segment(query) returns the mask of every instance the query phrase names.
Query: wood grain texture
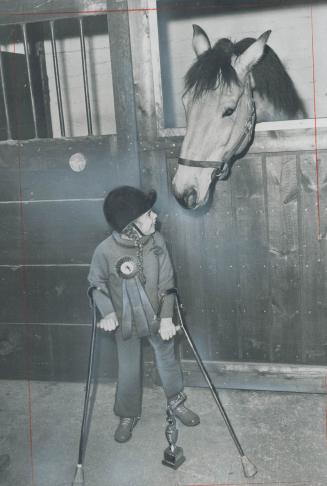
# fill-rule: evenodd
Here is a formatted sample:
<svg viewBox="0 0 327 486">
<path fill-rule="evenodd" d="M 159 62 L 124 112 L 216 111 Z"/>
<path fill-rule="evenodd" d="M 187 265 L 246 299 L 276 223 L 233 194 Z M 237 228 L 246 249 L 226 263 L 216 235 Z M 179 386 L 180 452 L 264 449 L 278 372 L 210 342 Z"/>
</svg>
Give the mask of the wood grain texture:
<svg viewBox="0 0 327 486">
<path fill-rule="evenodd" d="M 102 201 L 88 201 L 83 199 L 76 202 L 47 202 L 24 205 L 21 212 L 19 205 L 0 205 L 0 214 L 5 222 L 5 230 L 0 239 L 0 246 L 3 250 L 0 257 L 0 264 L 18 265 L 22 264 L 39 264 L 86 263 L 90 260 L 94 247 L 108 235 L 109 231 L 102 212 Z"/>
<path fill-rule="evenodd" d="M 0 312 L 0 323 L 33 323 L 44 324 L 48 323 L 61 325 L 86 324 L 90 319 L 90 312 L 87 295 L 88 281 L 87 283 L 88 266 L 46 266 L 32 266 L 24 267 L 20 266 L 0 267 L 0 291 L 6 305 L 2 306 Z"/>
<path fill-rule="evenodd" d="M 210 359 L 214 360 L 235 359 L 242 359 L 242 348 L 241 344 L 237 302 L 239 298 L 239 265 L 236 239 L 234 238 L 235 224 L 232 197 L 231 180 L 216 185 L 216 196 L 212 201 L 212 205 L 207 213 L 199 217 L 203 219 L 203 232 L 199 250 L 202 256 L 202 266 L 203 282 L 205 293 L 205 303 L 204 307 L 208 329 L 208 340 L 210 352 Z"/>
<path fill-rule="evenodd" d="M 43 140 L 0 145 L 0 167 L 1 173 L 0 188 L 0 202 L 16 201 L 50 200 L 80 198 L 102 198 L 115 180 L 119 183 L 119 176 L 123 180 L 120 169 L 121 165 L 117 150 L 117 143 L 116 136 L 69 139 Z M 69 165 L 69 160 L 71 156 L 78 153 L 82 154 L 86 160 L 86 168 L 80 172 L 74 172 Z M 103 177 L 98 177 L 99 172 L 103 173 Z"/>
<path fill-rule="evenodd" d="M 72 326 L 37 324 L 0 324 L 0 379 L 20 379 L 62 381 L 85 381 L 87 373 L 87 366 L 91 329 L 91 325 L 77 326 Z M 116 377 L 117 369 L 117 362 L 114 342 L 109 334 L 99 333 L 96 345 L 95 372 L 98 379 L 112 379 Z"/>
<path fill-rule="evenodd" d="M 326 248 L 326 239 L 319 239 L 319 224 L 317 206 L 318 199 L 316 165 L 314 154 L 300 154 L 300 167 L 299 171 L 302 209 L 301 214 L 301 271 L 302 275 L 301 290 L 301 311 L 303 324 L 302 343 L 302 360 L 307 363 L 321 364 L 326 363 L 327 355 L 327 341 L 326 322 L 327 316 L 326 297 L 327 293 L 326 280 L 327 267 Z M 326 164 L 320 163 L 321 170 L 320 174 L 322 182 L 325 178 Z M 326 155 L 319 154 L 320 162 L 326 161 Z M 323 190 L 323 197 L 326 197 Z"/>
<path fill-rule="evenodd" d="M 22 2 L 19 0 L 2 0 L 0 8 L 0 23 L 5 25 L 23 22 L 34 22 L 52 19 L 69 17 L 78 15 L 82 13 L 90 15 L 95 14 L 107 9 L 107 0 L 97 0 L 95 9 L 94 0 L 66 0 L 59 5 L 56 0 L 25 0 Z M 119 2 L 113 1 L 112 5 L 119 8 Z"/>
<path fill-rule="evenodd" d="M 269 312 L 269 290 L 266 221 L 262 162 L 260 157 L 246 157 L 234 168 L 232 178 L 232 186 L 233 202 L 235 209 L 236 227 L 234 237 L 237 242 L 236 250 L 238 254 L 240 278 L 239 283 L 240 287 L 239 316 L 242 337 L 243 359 L 250 360 L 266 361 L 269 359 L 268 330 L 266 323 Z"/>
<path fill-rule="evenodd" d="M 311 151 L 315 149 L 315 130 L 313 126 L 313 120 L 309 120 L 310 127 L 302 127 L 302 123 L 307 123 L 307 121 L 298 120 L 298 121 L 285 122 L 285 129 L 276 127 L 281 126 L 283 122 L 276 122 L 269 124 L 269 129 L 262 129 L 258 130 L 259 127 L 268 124 L 259 124 L 255 133 L 255 137 L 253 143 L 249 149 L 248 154 L 295 152 L 300 151 Z M 164 149 L 174 152 L 170 155 L 178 156 L 183 138 L 185 134 L 185 128 L 177 128 L 175 129 L 165 129 L 156 141 L 143 139 L 140 145 L 141 152 L 154 149 Z M 317 132 L 319 143 L 319 150 L 327 150 L 327 130 L 326 126 L 318 126 Z"/>
<path fill-rule="evenodd" d="M 139 143 L 142 144 L 143 137 L 146 141 L 155 140 L 157 136 L 157 123 L 155 110 L 154 85 L 152 59 L 149 16 L 157 15 L 154 12 L 145 12 L 138 12 L 130 15 L 129 20 L 131 44 L 132 62 L 135 96 L 136 115 L 139 137 Z M 147 0 L 128 0 L 128 8 L 132 10 L 134 9 L 147 8 L 148 4 Z"/>
<path fill-rule="evenodd" d="M 297 167 L 295 155 L 281 156 L 267 156 L 266 162 L 267 180 L 267 207 L 269 250 L 269 262 L 271 286 L 270 307 L 270 315 L 271 323 L 270 332 L 271 360 L 277 362 L 284 362 L 295 363 L 301 361 L 301 330 L 300 295 L 299 241 L 298 218 L 299 208 L 298 201 L 299 193 L 297 181 Z"/>
<path fill-rule="evenodd" d="M 117 136 L 118 148 L 121 160 L 121 164 L 126 170 L 127 174 L 129 160 L 134 158 L 135 164 L 139 164 L 138 157 L 137 136 L 135 118 L 136 118 L 135 107 L 133 77 L 131 51 L 129 28 L 129 20 L 127 10 L 127 1 L 124 1 L 119 4 L 125 10 L 120 13 L 108 13 L 108 25 L 110 52 L 111 62 L 113 67 L 112 72 L 112 76 Z M 132 171 L 127 178 L 126 183 L 135 184 L 139 184 L 138 172 Z"/>
<path fill-rule="evenodd" d="M 187 323 L 203 357 L 213 361 L 219 360 L 262 361 L 297 363 L 316 362 L 302 351 L 310 323 L 304 319 L 303 308 L 303 249 L 306 237 L 303 233 L 304 206 L 298 160 L 303 152 L 312 153 L 315 148 L 313 125 L 301 121 L 295 122 L 292 128 L 289 123 L 272 126 L 266 131 L 258 128 L 254 142 L 246 157 L 235 163 L 230 181 L 217 183 L 210 210 L 198 216 L 179 207 L 172 197 L 171 180 L 174 174 L 185 129 L 165 129 L 155 135 L 159 111 L 151 84 L 156 75 L 149 64 L 149 22 L 147 16 L 131 16 L 130 20 L 133 58 L 133 71 L 136 82 L 139 149 L 142 182 L 146 188 L 154 187 L 159 191 L 158 206 L 164 208 L 163 232 L 169 243 L 176 271 L 178 285 L 185 308 Z M 327 128 L 318 125 L 320 156 L 327 147 Z M 320 168 L 321 207 L 327 206 L 325 198 L 326 177 Z M 190 349 L 182 342 L 182 358 L 193 361 Z M 325 235 L 326 217 L 321 214 L 321 232 Z M 327 258 L 324 240 L 321 244 L 320 258 Z M 143 55 L 145 60 L 145 80 L 139 62 Z M 310 330 L 313 340 L 324 333 Z M 307 302 L 313 305 L 314 296 L 312 290 Z M 325 284 L 320 280 L 320 292 L 325 293 Z M 307 203 L 313 211 L 315 201 Z"/>
<path fill-rule="evenodd" d="M 216 361 L 214 362 L 206 362 L 205 365 L 215 386 L 219 389 L 262 390 L 285 392 L 316 393 L 326 394 L 326 366 L 319 366 L 279 364 L 248 362 Z M 207 384 L 196 363 L 191 361 L 183 361 L 182 366 L 184 373 L 185 386 L 198 386 L 207 388 Z"/>
</svg>

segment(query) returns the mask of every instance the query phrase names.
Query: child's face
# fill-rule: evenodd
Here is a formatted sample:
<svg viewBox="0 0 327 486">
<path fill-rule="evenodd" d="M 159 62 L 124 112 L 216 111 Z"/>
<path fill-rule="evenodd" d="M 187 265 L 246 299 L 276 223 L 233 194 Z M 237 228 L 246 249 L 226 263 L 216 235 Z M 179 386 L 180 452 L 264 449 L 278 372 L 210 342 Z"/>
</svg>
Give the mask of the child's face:
<svg viewBox="0 0 327 486">
<path fill-rule="evenodd" d="M 157 217 L 157 215 L 153 210 L 149 210 L 149 211 L 145 213 L 138 218 L 134 222 L 140 230 L 144 235 L 150 235 L 154 233 L 155 231 L 155 225 Z"/>
</svg>

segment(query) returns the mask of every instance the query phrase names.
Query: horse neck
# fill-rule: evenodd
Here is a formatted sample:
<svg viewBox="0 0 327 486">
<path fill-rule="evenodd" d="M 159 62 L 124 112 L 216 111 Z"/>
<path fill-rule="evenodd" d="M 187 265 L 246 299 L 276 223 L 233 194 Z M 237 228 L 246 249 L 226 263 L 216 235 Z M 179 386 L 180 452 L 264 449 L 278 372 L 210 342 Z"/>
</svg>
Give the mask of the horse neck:
<svg viewBox="0 0 327 486">
<path fill-rule="evenodd" d="M 257 123 L 269 121 L 279 121 L 291 119 L 289 115 L 285 110 L 276 109 L 272 103 L 265 97 L 260 95 L 255 89 L 252 94 L 254 99 L 256 110 L 256 119 Z M 302 114 L 298 113 L 295 118 L 300 118 Z"/>
</svg>

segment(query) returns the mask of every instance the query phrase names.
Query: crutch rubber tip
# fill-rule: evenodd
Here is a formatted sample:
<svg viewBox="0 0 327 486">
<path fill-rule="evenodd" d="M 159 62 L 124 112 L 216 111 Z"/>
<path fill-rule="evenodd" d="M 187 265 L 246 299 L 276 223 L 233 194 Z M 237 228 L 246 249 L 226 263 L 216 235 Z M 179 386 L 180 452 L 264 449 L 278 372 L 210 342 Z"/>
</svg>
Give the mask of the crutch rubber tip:
<svg viewBox="0 0 327 486">
<path fill-rule="evenodd" d="M 241 458 L 244 474 L 246 478 L 250 478 L 255 476 L 257 472 L 257 470 L 255 466 L 246 456 L 242 456 Z"/>
<path fill-rule="evenodd" d="M 73 486 L 84 485 L 84 475 L 83 468 L 82 464 L 78 464 L 76 468 L 74 479 L 72 485 Z"/>
</svg>

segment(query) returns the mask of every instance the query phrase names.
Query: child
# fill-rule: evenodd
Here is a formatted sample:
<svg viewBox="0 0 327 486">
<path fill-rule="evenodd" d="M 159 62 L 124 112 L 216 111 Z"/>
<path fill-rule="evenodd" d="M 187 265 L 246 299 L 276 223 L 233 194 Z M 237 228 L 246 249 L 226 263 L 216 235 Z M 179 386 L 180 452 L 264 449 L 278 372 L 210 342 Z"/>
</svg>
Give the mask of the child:
<svg viewBox="0 0 327 486">
<path fill-rule="evenodd" d="M 173 310 L 173 295 L 167 296 L 160 307 L 160 316 L 156 316 L 159 309 L 160 297 L 170 288 L 174 286 L 173 270 L 163 237 L 155 229 L 157 215 L 152 209 L 156 199 L 155 190 L 147 194 L 138 189 L 128 186 L 122 186 L 111 191 L 104 200 L 104 214 L 113 231 L 112 235 L 98 245 L 93 255 L 88 279 L 91 285 L 96 287 L 94 298 L 102 317 L 98 325 L 101 329 L 114 332 L 118 355 L 118 374 L 114 410 L 115 414 L 121 418 L 115 434 L 115 441 L 124 442 L 130 439 L 133 429 L 141 415 L 142 386 L 141 379 L 141 337 L 147 337 L 154 351 L 158 370 L 168 403 L 181 403 L 175 410 L 175 414 L 185 426 L 196 426 L 200 421 L 198 415 L 184 406 L 184 400 L 182 372 L 174 353 L 174 337 L 176 330 L 172 320 Z"/>
</svg>

